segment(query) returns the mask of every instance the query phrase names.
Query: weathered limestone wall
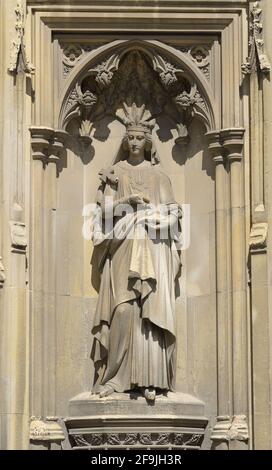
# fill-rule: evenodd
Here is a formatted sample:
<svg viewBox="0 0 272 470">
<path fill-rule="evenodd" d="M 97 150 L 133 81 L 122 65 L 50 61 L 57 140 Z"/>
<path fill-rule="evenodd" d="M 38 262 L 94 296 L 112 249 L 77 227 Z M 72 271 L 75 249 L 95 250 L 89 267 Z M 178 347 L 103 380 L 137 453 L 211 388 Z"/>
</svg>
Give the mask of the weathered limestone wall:
<svg viewBox="0 0 272 470">
<path fill-rule="evenodd" d="M 259 236 L 259 243 L 253 244 L 251 260 L 252 295 L 252 343 L 253 349 L 252 353 L 253 383 L 253 413 L 254 447 L 258 449 L 271 449 L 271 428 L 272 424 L 271 411 L 271 350 L 271 314 L 272 302 L 271 281 L 272 243 L 271 239 L 272 195 L 271 175 L 272 115 L 271 107 L 272 99 L 271 74 L 263 72 L 258 68 L 251 76 L 251 95 L 252 151 L 251 157 L 252 167 L 252 215 L 253 223 L 261 223 L 260 227 L 256 232 Z M 258 4 L 262 10 L 260 20 L 263 25 L 264 50 L 267 55 L 267 61 L 272 64 L 271 28 L 272 4 L 269 0 L 263 0 Z"/>
<path fill-rule="evenodd" d="M 16 17 L 15 10 L 17 1 L 1 1 L 1 39 L 0 43 L 1 53 L 0 89 L 1 95 L 0 123 L 1 133 L 1 156 L 0 160 L 1 174 L 0 189 L 1 193 L 0 210 L 0 252 L 4 269 L 1 273 L 0 304 L 0 320 L 1 328 L 0 333 L 1 355 L 1 448 L 5 449 L 28 448 L 29 444 L 28 434 L 29 424 L 29 330 L 26 255 L 27 235 L 25 225 L 28 215 L 27 189 L 29 185 L 29 147 L 27 143 L 26 107 L 27 97 L 27 81 L 24 73 L 20 70 L 16 76 L 8 73 L 12 56 L 12 42 L 16 40 Z M 25 1 L 21 4 L 25 8 Z"/>
<path fill-rule="evenodd" d="M 265 170 L 264 168 L 265 178 L 267 203 L 268 227 L 268 245 L 267 268 L 267 279 L 265 285 L 267 281 L 268 301 L 268 307 L 267 332 L 268 338 L 267 343 L 269 348 L 267 353 L 268 357 L 267 377 L 269 382 L 269 395 L 264 396 L 264 404 L 268 401 L 270 405 L 268 410 L 269 419 L 269 423 L 267 423 L 265 440 L 267 449 L 271 449 L 272 445 L 272 411 L 271 407 L 272 379 L 272 298 L 272 274 L 271 270 L 272 262 L 272 182 L 271 178 L 272 174 L 272 163 L 271 159 L 272 139 L 272 96 L 271 75 L 265 80 L 264 87 L 264 148 Z M 267 53 L 270 64 L 272 64 L 272 33 L 271 29 L 272 5 L 268 0 L 263 1 L 263 8 L 264 16 L 263 20 L 264 26 L 264 33 L 266 53 Z M 265 319 L 263 323 L 267 323 Z"/>
</svg>

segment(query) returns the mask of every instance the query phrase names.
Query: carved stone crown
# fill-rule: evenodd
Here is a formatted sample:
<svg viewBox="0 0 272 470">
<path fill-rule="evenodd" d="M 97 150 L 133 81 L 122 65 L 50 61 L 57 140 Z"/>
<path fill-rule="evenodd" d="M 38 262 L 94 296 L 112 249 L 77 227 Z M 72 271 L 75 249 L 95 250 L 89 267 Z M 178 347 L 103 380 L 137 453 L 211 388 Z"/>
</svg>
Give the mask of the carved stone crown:
<svg viewBox="0 0 272 470">
<path fill-rule="evenodd" d="M 127 131 L 141 131 L 146 133 L 151 134 L 152 130 L 154 126 L 154 122 L 151 121 L 152 117 L 149 111 L 147 111 L 144 104 L 138 108 L 135 102 L 130 108 L 126 103 L 123 103 L 123 108 L 119 113 L 117 110 L 117 115 L 118 117 L 126 127 Z"/>
</svg>

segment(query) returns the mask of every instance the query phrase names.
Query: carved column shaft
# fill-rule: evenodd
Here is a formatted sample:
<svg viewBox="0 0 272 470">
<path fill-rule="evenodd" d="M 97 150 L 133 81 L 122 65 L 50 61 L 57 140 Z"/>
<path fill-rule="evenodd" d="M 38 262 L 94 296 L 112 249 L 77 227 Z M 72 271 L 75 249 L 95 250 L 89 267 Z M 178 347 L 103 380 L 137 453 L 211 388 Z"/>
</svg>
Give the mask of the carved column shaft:
<svg viewBox="0 0 272 470">
<path fill-rule="evenodd" d="M 220 137 L 220 131 L 215 131 L 207 134 L 209 145 L 209 149 L 215 165 L 215 188 L 216 210 L 216 274 L 217 296 L 217 324 L 218 344 L 217 348 L 218 388 L 218 416 L 232 415 L 232 399 L 231 392 L 232 388 L 231 361 L 231 330 L 229 304 L 228 263 L 227 251 L 228 249 L 228 227 L 227 220 L 228 216 L 227 195 L 227 176 L 224 164 L 224 152 Z"/>
<path fill-rule="evenodd" d="M 29 286 L 30 290 L 31 334 L 31 370 L 30 410 L 32 414 L 42 415 L 43 411 L 43 382 L 42 377 L 43 365 L 43 343 L 42 339 L 43 331 L 44 303 L 44 276 L 42 256 L 43 250 L 44 217 L 43 210 L 43 198 L 44 186 L 43 175 L 44 171 L 42 158 L 36 159 L 32 162 L 31 201 L 31 232 L 30 241 L 31 245 Z"/>
<path fill-rule="evenodd" d="M 247 350 L 247 335 L 248 321 L 247 317 L 246 274 L 245 215 L 245 207 L 243 173 L 242 158 L 244 129 L 235 128 L 222 131 L 221 136 L 226 153 L 230 168 L 230 186 L 231 208 L 231 225 L 232 279 L 232 325 L 233 335 L 232 339 L 233 353 L 233 398 L 234 414 L 237 415 L 243 414 L 247 415 L 248 411 L 248 402 L 247 395 L 248 391 Z"/>
<path fill-rule="evenodd" d="M 43 320 L 43 343 L 46 352 L 43 357 L 43 378 L 44 388 L 43 392 L 44 400 L 44 407 L 43 412 L 47 415 L 55 415 L 55 389 L 56 347 L 56 322 L 55 318 L 56 300 L 56 218 L 57 180 L 57 170 L 58 160 L 52 155 L 48 158 L 48 163 L 44 170 L 44 221 L 45 225 L 44 236 L 44 254 L 43 258 L 44 266 L 44 296 L 45 314 Z"/>
<path fill-rule="evenodd" d="M 33 352 L 32 369 L 32 388 L 31 413 L 37 416 L 55 415 L 55 365 L 56 343 L 55 309 L 56 305 L 55 296 L 56 278 L 55 274 L 56 260 L 56 215 L 57 193 L 57 179 L 65 153 L 64 142 L 67 134 L 61 131 L 57 131 L 46 127 L 30 127 L 33 163 L 32 164 L 32 224 L 33 228 L 32 251 L 32 268 L 30 285 L 31 289 L 33 320 L 32 348 Z"/>
<path fill-rule="evenodd" d="M 246 261 L 245 257 L 244 194 L 242 159 L 244 129 L 235 128 L 207 133 L 209 149 L 216 167 L 216 239 L 217 261 L 217 323 L 218 345 L 218 420 L 211 437 L 216 449 L 244 448 L 248 439 L 246 416 L 248 412 L 247 395 L 247 351 L 246 280 L 245 271 Z M 243 432 L 239 431 L 243 427 Z"/>
</svg>

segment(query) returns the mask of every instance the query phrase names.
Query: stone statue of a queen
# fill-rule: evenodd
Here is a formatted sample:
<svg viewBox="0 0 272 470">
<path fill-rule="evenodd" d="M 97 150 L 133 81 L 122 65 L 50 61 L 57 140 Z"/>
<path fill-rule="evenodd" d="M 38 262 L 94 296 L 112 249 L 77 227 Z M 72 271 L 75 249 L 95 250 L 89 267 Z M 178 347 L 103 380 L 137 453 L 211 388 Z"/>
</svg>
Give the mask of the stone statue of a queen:
<svg viewBox="0 0 272 470">
<path fill-rule="evenodd" d="M 137 390 L 143 394 L 147 400 L 154 401 L 157 393 L 165 393 L 174 390 L 175 378 L 176 321 L 175 312 L 176 282 L 180 273 L 181 224 L 182 210 L 175 200 L 170 179 L 162 169 L 152 138 L 152 131 L 154 124 L 148 111 L 143 106 L 137 107 L 134 102 L 131 107 L 124 105 L 122 120 L 126 127 L 126 132 L 119 151 L 112 166 L 100 172 L 100 185 L 98 190 L 97 201 L 100 214 L 93 226 L 92 237 L 95 248 L 98 252 L 98 267 L 101 274 L 101 280 L 93 330 L 94 339 L 92 351 L 92 357 L 96 370 L 93 391 L 103 398 L 115 392 Z"/>
</svg>

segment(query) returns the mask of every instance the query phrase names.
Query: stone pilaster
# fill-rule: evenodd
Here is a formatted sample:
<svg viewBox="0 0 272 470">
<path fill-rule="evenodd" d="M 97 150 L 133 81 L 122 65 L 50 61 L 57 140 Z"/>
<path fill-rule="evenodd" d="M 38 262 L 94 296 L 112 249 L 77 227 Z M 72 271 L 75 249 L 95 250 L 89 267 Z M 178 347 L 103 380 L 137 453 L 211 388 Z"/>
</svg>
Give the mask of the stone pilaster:
<svg viewBox="0 0 272 470">
<path fill-rule="evenodd" d="M 216 287 L 217 309 L 217 347 L 218 401 L 218 415 L 221 416 L 232 414 L 232 395 L 231 397 L 232 383 L 231 344 L 231 312 L 229 308 L 229 287 L 228 264 L 229 221 L 227 176 L 225 165 L 225 160 L 224 149 L 221 140 L 221 131 L 212 131 L 207 134 L 209 152 L 216 166 L 215 171 L 216 231 Z"/>
<path fill-rule="evenodd" d="M 27 212 L 27 205 L 28 189 L 26 183 L 26 171 L 27 165 L 26 138 L 27 106 L 29 99 L 26 93 L 27 75 L 31 71 L 24 68 L 25 50 L 22 45 L 24 41 L 24 23 L 26 11 L 26 0 L 12 0 L 0 3 L 1 28 L 0 51 L 2 64 L 0 73 L 1 93 L 1 108 L 0 113 L 1 141 L 0 186 L 1 190 L 0 217 L 0 253 L 1 257 L 0 272 L 0 307 L 1 332 L 0 336 L 1 352 L 1 433 L 1 449 L 28 449 L 29 393 L 29 321 L 27 300 L 28 235 Z"/>
<path fill-rule="evenodd" d="M 216 166 L 215 176 L 216 206 L 216 238 L 217 306 L 217 332 L 218 336 L 217 355 L 218 391 L 218 419 L 213 431 L 211 438 L 216 449 L 230 449 L 229 440 L 234 448 L 243 448 L 248 440 L 248 430 L 246 439 L 236 439 L 236 434 L 232 433 L 230 438 L 231 429 L 237 421 L 237 416 L 244 416 L 243 422 L 247 423 L 245 417 L 248 413 L 247 387 L 248 381 L 247 358 L 248 354 L 247 343 L 247 328 L 248 324 L 246 302 L 246 256 L 244 214 L 245 207 L 242 158 L 244 129 L 240 128 L 232 128 L 209 132 L 207 136 L 210 153 Z"/>
<path fill-rule="evenodd" d="M 232 270 L 232 338 L 233 362 L 233 407 L 234 415 L 248 415 L 248 380 L 247 357 L 248 353 L 247 338 L 248 320 L 247 313 L 246 272 L 245 217 L 245 202 L 244 189 L 243 166 L 243 145 L 244 129 L 240 128 L 232 128 L 222 131 L 221 136 L 223 145 L 226 152 L 226 156 L 228 160 L 230 172 L 230 195 L 231 217 L 231 248 Z"/>
<path fill-rule="evenodd" d="M 31 222 L 33 229 L 30 284 L 32 308 L 34 317 L 32 323 L 33 327 L 32 344 L 33 355 L 32 374 L 31 412 L 36 415 L 55 415 L 55 361 L 56 349 L 55 310 L 56 306 L 55 297 L 56 282 L 55 269 L 56 247 L 56 214 L 57 178 L 65 162 L 66 150 L 65 144 L 68 134 L 63 131 L 57 131 L 49 127 L 35 126 L 30 127 L 32 154 L 32 217 Z M 41 259 L 44 261 L 42 266 Z"/>
<path fill-rule="evenodd" d="M 271 290 L 272 276 L 270 267 L 272 260 L 272 187 L 271 183 L 272 169 L 271 159 L 272 137 L 272 101 L 271 78 L 272 50 L 272 33 L 271 28 L 272 4 L 271 0 L 263 0 L 258 2 L 251 2 L 251 10 L 255 7 L 256 23 L 259 28 L 260 44 L 264 51 L 267 66 L 265 71 L 257 60 L 256 66 L 252 68 L 250 77 L 251 129 L 252 138 L 251 148 L 252 222 L 250 240 L 251 293 L 253 318 L 252 329 L 253 408 L 254 440 L 254 450 L 270 449 L 272 444 L 272 426 L 271 393 L 272 388 L 271 377 L 272 340 L 272 294 Z"/>
</svg>

